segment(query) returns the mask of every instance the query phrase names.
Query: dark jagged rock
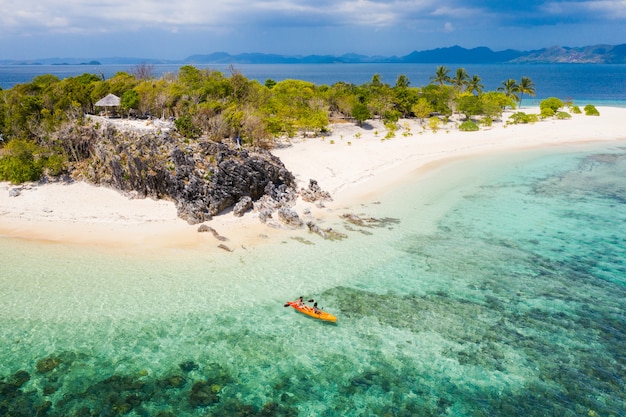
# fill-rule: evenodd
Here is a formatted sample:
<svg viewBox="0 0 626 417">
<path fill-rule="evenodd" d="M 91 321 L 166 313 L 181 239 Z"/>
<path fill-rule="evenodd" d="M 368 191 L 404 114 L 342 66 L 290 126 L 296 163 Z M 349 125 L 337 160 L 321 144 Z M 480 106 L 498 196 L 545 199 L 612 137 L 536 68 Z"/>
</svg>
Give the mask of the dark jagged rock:
<svg viewBox="0 0 626 417">
<path fill-rule="evenodd" d="M 117 131 L 111 127 L 99 130 L 89 126 L 83 126 L 67 133 L 73 137 L 66 139 L 81 144 L 82 166 L 88 165 L 81 173 L 86 179 L 97 184 L 105 185 L 142 198 L 147 197 L 172 200 L 176 204 L 178 216 L 192 224 L 202 223 L 228 208 L 242 202 L 235 213 L 242 213 L 249 209 L 247 201 L 256 201 L 267 194 L 280 203 L 285 204 L 296 195 L 294 177 L 277 157 L 262 149 L 253 151 L 233 149 L 224 144 L 202 139 L 190 142 L 179 139 L 166 132 L 144 134 Z M 86 138 L 82 143 L 80 137 Z"/>
<path fill-rule="evenodd" d="M 323 238 L 329 240 L 340 240 L 348 237 L 346 235 L 336 231 L 331 228 L 323 229 L 318 226 L 313 222 L 309 220 L 306 224 L 310 232 L 317 234 Z"/>
<path fill-rule="evenodd" d="M 215 385 L 211 385 L 205 381 L 199 381 L 193 384 L 189 397 L 189 404 L 193 407 L 205 407 L 216 403 L 220 401 L 219 394 L 219 388 Z"/>
<path fill-rule="evenodd" d="M 50 357 L 42 359 L 36 363 L 36 368 L 39 373 L 47 373 L 57 368 L 61 363 L 61 359 L 60 359 L 56 357 Z"/>
<path fill-rule="evenodd" d="M 239 201 L 234 207 L 233 210 L 233 214 L 237 217 L 242 217 L 245 213 L 246 212 L 252 208 L 252 198 L 248 196 L 243 196 Z"/>
<path fill-rule="evenodd" d="M 313 203 L 317 202 L 332 201 L 330 193 L 321 189 L 316 180 L 310 178 L 309 184 L 307 189 L 303 188 L 300 191 L 300 196 L 304 201 Z"/>
<path fill-rule="evenodd" d="M 219 244 L 221 245 L 218 245 L 218 248 L 222 249 L 228 252 L 233 252 L 233 250 L 232 250 L 227 246 L 223 244 Z"/>
<path fill-rule="evenodd" d="M 291 228 L 299 228 L 303 226 L 303 222 L 295 211 L 290 209 L 286 207 L 280 207 L 277 212 L 279 220 L 286 225 Z"/>
</svg>

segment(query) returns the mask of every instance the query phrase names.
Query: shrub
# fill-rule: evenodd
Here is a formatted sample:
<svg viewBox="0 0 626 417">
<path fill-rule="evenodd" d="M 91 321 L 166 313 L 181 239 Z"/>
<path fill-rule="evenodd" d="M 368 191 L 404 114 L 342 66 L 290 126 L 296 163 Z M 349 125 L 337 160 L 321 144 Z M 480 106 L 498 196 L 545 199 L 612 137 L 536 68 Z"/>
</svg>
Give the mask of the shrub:
<svg viewBox="0 0 626 417">
<path fill-rule="evenodd" d="M 11 140 L 6 146 L 4 155 L 0 159 L 0 180 L 5 180 L 15 184 L 19 184 L 25 182 L 38 180 L 43 172 L 43 160 L 40 155 L 43 150 L 33 142 L 19 139 Z"/>
<path fill-rule="evenodd" d="M 544 109 L 548 108 L 552 109 L 554 113 L 552 114 L 556 114 L 557 111 L 564 106 L 564 103 L 559 99 L 555 97 L 550 97 L 545 99 L 540 102 L 540 108 L 542 111 L 542 115 Z"/>
<path fill-rule="evenodd" d="M 541 108 L 540 116 L 544 119 L 552 117 L 556 115 L 556 111 L 553 108 L 549 107 L 544 107 L 546 108 Z"/>
<path fill-rule="evenodd" d="M 507 122 L 507 123 L 516 124 L 524 124 L 529 123 L 528 115 L 526 113 L 522 112 L 516 112 L 510 116 Z"/>
<path fill-rule="evenodd" d="M 484 125 L 484 126 L 488 127 L 492 126 L 493 122 L 493 119 L 490 117 L 484 117 L 480 120 L 480 124 Z"/>
<path fill-rule="evenodd" d="M 471 131 L 478 131 L 479 129 L 478 125 L 474 122 L 470 120 L 467 120 L 460 125 L 459 128 L 460 131 L 468 132 Z"/>
<path fill-rule="evenodd" d="M 438 117 L 434 116 L 429 118 L 428 125 L 432 131 L 436 133 L 439 129 L 441 124 L 441 120 Z"/>
<path fill-rule="evenodd" d="M 582 113 L 580 107 L 575 105 L 574 104 L 571 108 L 571 112 L 574 114 L 580 114 Z"/>
<path fill-rule="evenodd" d="M 600 114 L 599 112 L 594 105 L 589 104 L 584 107 L 585 115 L 590 116 L 599 116 Z"/>
<path fill-rule="evenodd" d="M 563 111 L 559 111 L 555 116 L 556 118 L 560 120 L 569 119 L 572 117 L 569 113 Z"/>
</svg>

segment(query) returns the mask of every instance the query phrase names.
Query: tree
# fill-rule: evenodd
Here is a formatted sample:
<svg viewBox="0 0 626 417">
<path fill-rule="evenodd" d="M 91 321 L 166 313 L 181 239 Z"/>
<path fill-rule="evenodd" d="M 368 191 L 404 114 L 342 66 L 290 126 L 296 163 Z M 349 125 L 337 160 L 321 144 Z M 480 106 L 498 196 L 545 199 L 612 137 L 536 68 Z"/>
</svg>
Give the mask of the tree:
<svg viewBox="0 0 626 417">
<path fill-rule="evenodd" d="M 467 85 L 466 91 L 472 93 L 481 94 L 484 89 L 484 85 L 480 82 L 482 81 L 480 77 L 478 75 L 474 75 L 471 79 L 468 80 Z"/>
<path fill-rule="evenodd" d="M 129 90 L 125 92 L 122 96 L 120 100 L 120 105 L 123 110 L 128 111 L 131 109 L 137 109 L 139 105 L 139 97 L 138 92 L 134 90 Z"/>
<path fill-rule="evenodd" d="M 469 76 L 467 72 L 464 68 L 458 68 L 456 71 L 455 75 L 451 80 L 452 85 L 459 91 L 463 91 L 464 88 L 467 84 L 469 80 Z"/>
<path fill-rule="evenodd" d="M 419 98 L 417 102 L 412 106 L 412 111 L 415 117 L 419 118 L 422 125 L 426 118 L 430 117 L 434 110 L 432 106 L 429 101 L 425 98 Z"/>
<path fill-rule="evenodd" d="M 519 100 L 520 106 L 521 109 L 521 105 L 523 94 L 527 94 L 534 97 L 535 95 L 535 86 L 533 82 L 529 77 L 523 76 L 518 86 L 518 90 L 520 94 Z"/>
<path fill-rule="evenodd" d="M 442 86 L 445 84 L 450 82 L 451 80 L 450 76 L 448 75 L 449 71 L 449 69 L 445 66 L 438 66 L 435 75 L 430 77 L 431 83 L 432 84 L 439 84 L 437 85 Z"/>
<path fill-rule="evenodd" d="M 358 125 L 361 126 L 364 121 L 370 119 L 371 117 L 369 110 L 365 104 L 359 102 L 354 105 L 352 109 L 352 117 L 356 120 Z"/>
<path fill-rule="evenodd" d="M 519 87 L 515 79 L 508 79 L 502 82 L 500 87 L 497 88 L 497 91 L 502 91 L 507 97 L 511 97 L 517 102 L 519 102 L 519 97 L 516 95 L 519 91 Z"/>
<path fill-rule="evenodd" d="M 396 81 L 394 88 L 399 89 L 404 89 L 408 88 L 410 84 L 410 80 L 409 79 L 406 75 L 402 74 L 400 75 L 399 75 Z"/>
</svg>

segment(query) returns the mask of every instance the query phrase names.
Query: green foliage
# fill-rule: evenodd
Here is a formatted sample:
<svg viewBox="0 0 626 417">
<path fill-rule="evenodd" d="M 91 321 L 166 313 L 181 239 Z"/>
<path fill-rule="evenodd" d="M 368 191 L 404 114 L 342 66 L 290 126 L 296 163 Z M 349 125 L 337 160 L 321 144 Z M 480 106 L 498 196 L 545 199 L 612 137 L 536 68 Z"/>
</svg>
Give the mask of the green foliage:
<svg viewBox="0 0 626 417">
<path fill-rule="evenodd" d="M 399 111 L 395 110 L 388 110 L 383 113 L 383 121 L 386 125 L 389 123 L 396 124 L 399 120 L 401 115 Z"/>
<path fill-rule="evenodd" d="M 356 103 L 352 108 L 352 116 L 357 122 L 360 126 L 366 120 L 367 120 L 371 118 L 371 114 L 369 110 L 365 104 L 361 103 Z"/>
<path fill-rule="evenodd" d="M 479 97 L 469 93 L 461 93 L 457 98 L 457 111 L 463 114 L 468 118 L 474 115 L 482 114 L 482 105 L 481 101 Z"/>
<path fill-rule="evenodd" d="M 479 126 L 474 122 L 470 120 L 467 120 L 460 125 L 459 128 L 460 131 L 468 132 L 471 131 L 477 131 L 479 130 Z"/>
<path fill-rule="evenodd" d="M 480 124 L 482 124 L 484 126 L 488 127 L 492 126 L 493 122 L 492 118 L 490 117 L 484 117 L 480 119 Z"/>
<path fill-rule="evenodd" d="M 527 114 L 523 112 L 517 112 L 512 115 L 508 119 L 507 123 L 514 124 L 521 124 L 534 123 L 538 121 L 538 116 L 535 114 Z"/>
<path fill-rule="evenodd" d="M 44 160 L 41 156 L 42 150 L 35 142 L 20 139 L 16 139 L 11 141 L 5 146 L 3 155 L 0 159 L 0 180 L 9 181 L 15 184 L 19 184 L 25 182 L 38 180 L 42 175 L 44 167 Z"/>
<path fill-rule="evenodd" d="M 599 112 L 594 105 L 590 104 L 589 104 L 584 107 L 585 115 L 590 116 L 600 116 L 600 114 Z"/>
<path fill-rule="evenodd" d="M 568 113 L 563 111 L 560 111 L 556 113 L 555 117 L 560 120 L 570 119 L 572 117 L 571 114 Z"/>
<path fill-rule="evenodd" d="M 571 108 L 571 112 L 574 114 L 581 114 L 582 112 L 579 106 L 575 105 L 572 105 Z"/>
<path fill-rule="evenodd" d="M 192 119 L 190 115 L 185 115 L 176 119 L 174 123 L 176 128 L 180 134 L 188 138 L 194 139 L 198 138 L 201 134 L 200 129 L 194 124 Z"/>
<path fill-rule="evenodd" d="M 545 108 L 541 108 L 540 114 L 541 118 L 545 119 L 548 118 L 556 116 L 557 113 L 553 108 L 549 107 L 543 107 Z"/>
<path fill-rule="evenodd" d="M 429 118 L 428 125 L 431 130 L 436 133 L 440 128 L 441 124 L 441 119 L 440 121 L 439 117 L 434 116 Z"/>
<path fill-rule="evenodd" d="M 541 113 L 544 114 L 544 109 L 551 109 L 553 113 L 551 114 L 553 115 L 557 113 L 560 108 L 564 107 L 564 103 L 559 99 L 555 97 L 550 97 L 541 101 L 540 104 Z"/>
<path fill-rule="evenodd" d="M 120 105 L 122 109 L 127 110 L 134 109 L 138 108 L 139 104 L 139 96 L 136 90 L 127 90 L 122 96 L 120 100 Z"/>
</svg>

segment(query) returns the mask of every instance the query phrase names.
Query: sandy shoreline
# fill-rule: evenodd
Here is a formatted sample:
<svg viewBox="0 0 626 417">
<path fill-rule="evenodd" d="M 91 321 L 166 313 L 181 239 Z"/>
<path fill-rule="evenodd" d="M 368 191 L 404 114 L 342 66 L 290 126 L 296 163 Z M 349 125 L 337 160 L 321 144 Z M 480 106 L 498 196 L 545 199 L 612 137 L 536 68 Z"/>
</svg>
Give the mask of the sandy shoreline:
<svg viewBox="0 0 626 417">
<path fill-rule="evenodd" d="M 574 114 L 571 120 L 549 120 L 527 125 L 508 125 L 496 122 L 492 128 L 478 132 L 464 132 L 442 129 L 436 133 L 423 129 L 417 121 L 400 121 L 401 128 L 393 138 L 383 140 L 387 132 L 381 122 L 375 121 L 362 128 L 348 122 L 331 126 L 332 135 L 322 138 L 293 138 L 290 145 L 273 151 L 294 174 L 300 187 L 305 187 L 311 178 L 316 179 L 321 187 L 332 194 L 334 201 L 326 203 L 322 209 L 300 200 L 295 209 L 303 218 L 317 218 L 334 215 L 399 183 L 415 177 L 419 171 L 449 160 L 491 153 L 505 153 L 523 149 L 600 141 L 626 140 L 626 131 L 623 127 L 626 119 L 626 108 L 599 107 L 600 118 Z M 277 230 L 261 223 L 252 211 L 240 219 L 227 212 L 205 223 L 229 240 L 221 242 L 210 233 L 198 233 L 198 225 L 190 225 L 176 216 L 176 210 L 172 202 L 147 199 L 129 199 L 113 190 L 81 183 L 13 186 L 7 183 L 0 183 L 0 235 L 17 238 L 101 246 L 153 248 L 174 247 L 201 247 L 234 250 L 243 245 L 254 245 L 272 238 L 298 232 Z M 20 188 L 19 196 L 12 196 L 11 189 Z M 538 110 L 523 108 L 523 112 L 532 113 Z M 303 228 L 299 233 L 307 233 Z"/>
</svg>

